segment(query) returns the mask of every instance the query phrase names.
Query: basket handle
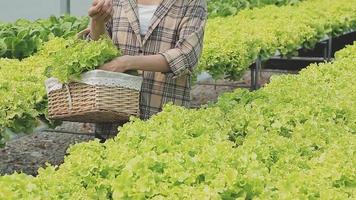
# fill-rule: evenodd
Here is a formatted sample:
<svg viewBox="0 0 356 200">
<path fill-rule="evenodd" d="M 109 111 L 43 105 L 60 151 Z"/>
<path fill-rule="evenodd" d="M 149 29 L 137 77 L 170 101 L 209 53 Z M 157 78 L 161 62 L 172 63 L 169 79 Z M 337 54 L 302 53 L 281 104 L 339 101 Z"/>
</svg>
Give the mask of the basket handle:
<svg viewBox="0 0 356 200">
<path fill-rule="evenodd" d="M 72 110 L 72 99 L 69 86 L 67 85 L 69 84 L 64 84 L 64 85 L 66 88 L 68 96 L 68 100 L 69 110 Z"/>
</svg>

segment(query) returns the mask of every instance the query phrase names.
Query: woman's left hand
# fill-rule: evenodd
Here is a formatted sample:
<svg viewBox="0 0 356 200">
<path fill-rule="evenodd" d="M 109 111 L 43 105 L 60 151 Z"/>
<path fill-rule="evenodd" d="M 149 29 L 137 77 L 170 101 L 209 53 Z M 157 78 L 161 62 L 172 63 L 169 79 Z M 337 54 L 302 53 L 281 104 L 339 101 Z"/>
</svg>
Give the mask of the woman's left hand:
<svg viewBox="0 0 356 200">
<path fill-rule="evenodd" d="M 125 55 L 123 56 L 118 57 L 107 63 L 106 63 L 99 68 L 99 69 L 107 71 L 118 72 L 124 72 L 128 70 L 130 70 L 129 63 L 131 56 Z"/>
</svg>

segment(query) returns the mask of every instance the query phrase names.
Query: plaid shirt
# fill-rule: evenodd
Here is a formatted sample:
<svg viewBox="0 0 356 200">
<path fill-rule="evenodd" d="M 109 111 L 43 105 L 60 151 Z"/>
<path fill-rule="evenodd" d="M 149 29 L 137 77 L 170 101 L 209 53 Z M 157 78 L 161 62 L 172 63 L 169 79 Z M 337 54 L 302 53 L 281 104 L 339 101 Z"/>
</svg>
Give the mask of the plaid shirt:
<svg viewBox="0 0 356 200">
<path fill-rule="evenodd" d="M 107 23 L 107 30 L 116 46 L 122 50 L 123 54 L 128 55 L 149 55 L 160 54 L 165 57 L 169 64 L 171 72 L 167 73 L 151 72 L 146 71 L 142 72 L 143 82 L 140 98 L 140 103 L 141 119 L 147 119 L 161 110 L 164 104 L 171 102 L 174 104 L 188 107 L 190 106 L 191 72 L 197 64 L 202 51 L 202 46 L 204 31 L 207 15 L 207 9 L 206 0 L 163 0 L 158 7 L 153 16 L 148 32 L 144 36 L 140 35 L 137 5 L 135 0 L 113 0 L 114 14 L 112 20 Z"/>
</svg>

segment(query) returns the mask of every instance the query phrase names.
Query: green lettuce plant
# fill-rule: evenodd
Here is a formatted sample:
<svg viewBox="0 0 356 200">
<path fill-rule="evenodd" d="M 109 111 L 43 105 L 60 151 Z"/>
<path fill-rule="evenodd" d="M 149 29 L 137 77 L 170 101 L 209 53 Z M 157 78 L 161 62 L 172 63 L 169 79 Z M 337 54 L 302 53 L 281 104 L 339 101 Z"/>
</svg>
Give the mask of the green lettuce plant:
<svg viewBox="0 0 356 200">
<path fill-rule="evenodd" d="M 208 19 L 206 30 L 202 57 L 199 65 L 197 71 L 206 71 L 211 74 L 214 78 L 226 78 L 234 80 L 239 79 L 242 75 L 257 58 L 266 60 L 278 52 L 283 56 L 287 56 L 295 55 L 300 47 L 311 48 L 321 39 L 325 37 L 333 37 L 345 32 L 356 29 L 356 0 L 342 0 L 338 1 L 328 0 L 315 0 L 311 1 L 304 1 L 294 6 L 268 6 L 261 8 L 241 11 L 235 16 L 220 18 Z"/>
<path fill-rule="evenodd" d="M 73 36 L 88 26 L 89 19 L 85 17 L 79 18 L 67 15 L 65 15 L 57 18 L 53 16 L 47 19 L 40 19 L 33 22 L 24 19 L 20 19 L 13 23 L 6 23 L 0 24 L 0 57 L 22 59 L 30 56 L 34 53 L 38 51 L 39 47 L 45 42 L 54 37 L 59 37 L 68 38 Z"/>
</svg>

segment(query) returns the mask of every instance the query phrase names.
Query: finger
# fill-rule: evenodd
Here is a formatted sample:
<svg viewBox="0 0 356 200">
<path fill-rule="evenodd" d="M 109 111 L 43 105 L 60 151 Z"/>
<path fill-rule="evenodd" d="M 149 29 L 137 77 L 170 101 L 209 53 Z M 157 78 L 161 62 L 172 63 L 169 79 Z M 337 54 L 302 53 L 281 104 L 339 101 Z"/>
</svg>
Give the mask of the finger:
<svg viewBox="0 0 356 200">
<path fill-rule="evenodd" d="M 92 17 L 98 14 L 98 11 L 94 9 L 96 8 L 92 7 L 88 10 L 88 14 L 91 18 Z"/>
<path fill-rule="evenodd" d="M 99 11 L 96 7 L 91 7 L 88 11 L 89 16 L 92 17 L 95 15 L 99 14 L 100 13 L 100 9 Z"/>
<path fill-rule="evenodd" d="M 103 6 L 105 9 L 106 10 L 110 10 L 112 7 L 112 0 L 104 0 L 105 2 Z"/>
<path fill-rule="evenodd" d="M 101 12 L 103 8 L 103 6 L 105 2 L 104 0 L 99 0 L 97 4 L 96 5 L 91 7 L 89 10 L 89 14 L 90 16 L 93 15 L 97 14 Z"/>
<path fill-rule="evenodd" d="M 108 22 L 111 18 L 111 16 L 109 15 L 105 15 L 97 14 L 91 17 L 93 20 L 99 21 L 104 23 Z"/>
<path fill-rule="evenodd" d="M 121 67 L 116 67 L 115 70 L 115 72 L 117 72 L 123 73 L 127 70 L 125 70 Z"/>
<path fill-rule="evenodd" d="M 105 22 L 109 21 L 111 18 L 111 13 L 109 14 L 105 12 L 103 13 L 99 13 L 92 17 L 94 19 L 99 20 Z"/>
<path fill-rule="evenodd" d="M 96 6 L 99 2 L 99 0 L 95 0 L 92 2 L 92 6 Z"/>
<path fill-rule="evenodd" d="M 103 8 L 107 8 L 107 9 L 111 6 L 112 2 L 112 0 L 101 0 L 103 4 L 102 6 Z"/>
<path fill-rule="evenodd" d="M 88 12 L 89 16 L 92 17 L 95 15 L 100 15 L 101 14 L 101 10 L 96 9 L 95 7 L 91 7 Z"/>
<path fill-rule="evenodd" d="M 94 6 L 97 7 L 99 9 L 101 9 L 105 3 L 105 0 L 98 0 L 98 3 Z"/>
<path fill-rule="evenodd" d="M 100 67 L 98 68 L 102 70 L 107 70 L 108 68 L 108 66 L 109 65 L 105 64 Z"/>
<path fill-rule="evenodd" d="M 119 68 L 114 72 L 118 72 L 123 73 L 126 71 L 121 68 Z"/>
<path fill-rule="evenodd" d="M 114 10 L 113 12 L 113 8 L 108 15 L 107 13 L 105 16 L 102 17 L 105 17 L 104 20 L 106 22 L 110 20 L 113 16 Z"/>
<path fill-rule="evenodd" d="M 112 71 L 112 64 L 113 63 L 110 62 L 106 63 L 99 68 L 99 69 L 108 71 Z"/>
<path fill-rule="evenodd" d="M 102 5 L 101 14 L 102 16 L 103 14 L 103 18 L 106 18 L 106 16 L 111 14 L 112 4 L 111 0 L 104 0 L 105 2 L 103 6 Z"/>
</svg>

